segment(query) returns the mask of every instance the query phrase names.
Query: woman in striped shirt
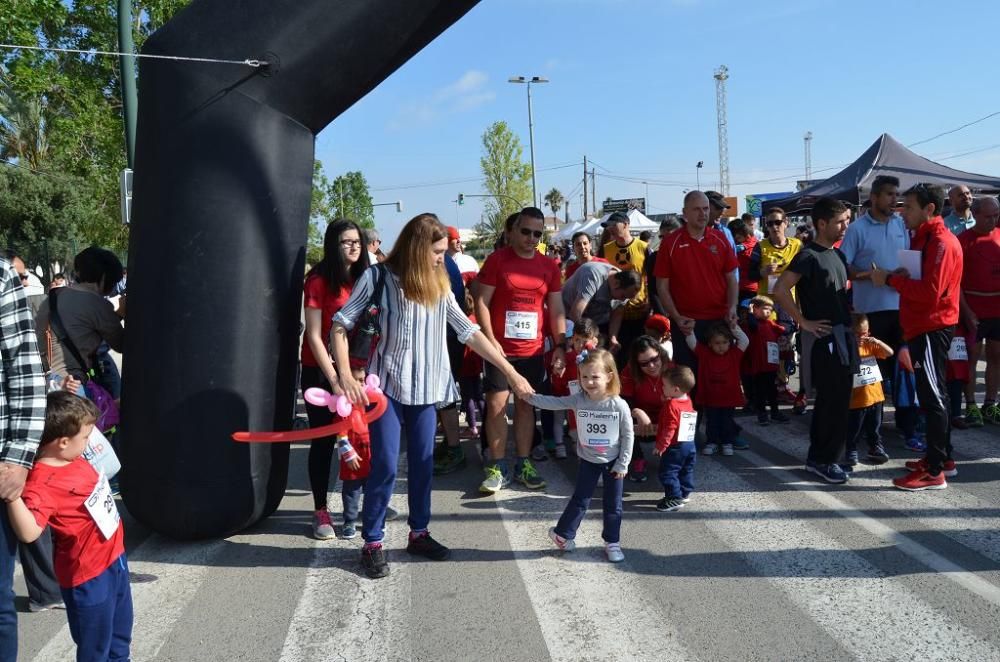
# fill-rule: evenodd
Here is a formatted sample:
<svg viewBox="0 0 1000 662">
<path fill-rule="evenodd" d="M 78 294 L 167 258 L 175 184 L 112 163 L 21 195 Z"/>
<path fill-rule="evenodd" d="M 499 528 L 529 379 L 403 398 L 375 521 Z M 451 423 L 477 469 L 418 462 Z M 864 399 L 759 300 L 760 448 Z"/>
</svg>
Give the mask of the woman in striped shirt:
<svg viewBox="0 0 1000 662">
<path fill-rule="evenodd" d="M 447 230 L 433 214 L 422 214 L 406 223 L 384 265 L 368 269 L 356 283 L 349 300 L 333 318 L 332 342 L 340 387 L 353 403 L 368 403 L 361 383 L 345 367 L 349 365 L 348 334 L 371 303 L 377 269 L 384 269 L 385 284 L 378 302 L 380 334 L 367 371 L 378 376 L 390 405 L 385 414 L 370 425 L 372 457 L 370 474 L 366 484 L 362 517 L 365 542 L 361 559 L 368 577 L 379 578 L 389 574 L 388 560 L 382 547 L 386 511 L 396 476 L 402 428 L 407 437 L 409 522 L 411 529 L 406 552 L 435 560 L 446 560 L 451 552 L 428 535 L 437 402 L 455 402 L 458 392 L 450 371 L 446 346 L 446 325 L 453 327 L 460 341 L 503 371 L 517 396 L 531 394 L 533 389 L 463 313 L 450 289 L 443 259 L 448 247 Z"/>
</svg>

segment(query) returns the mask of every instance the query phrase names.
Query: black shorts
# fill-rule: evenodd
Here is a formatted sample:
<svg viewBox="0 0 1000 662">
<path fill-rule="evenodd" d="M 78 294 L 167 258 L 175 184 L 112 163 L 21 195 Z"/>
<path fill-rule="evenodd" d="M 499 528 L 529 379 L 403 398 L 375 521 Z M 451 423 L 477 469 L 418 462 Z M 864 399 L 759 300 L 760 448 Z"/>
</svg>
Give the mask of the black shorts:
<svg viewBox="0 0 1000 662">
<path fill-rule="evenodd" d="M 508 357 L 508 362 L 514 367 L 515 371 L 527 380 L 533 387 L 538 388 L 545 378 L 545 370 L 543 354 L 531 357 Z M 489 362 L 485 362 L 483 386 L 485 394 L 510 390 L 509 383 L 501 370 Z"/>
<path fill-rule="evenodd" d="M 977 342 L 985 340 L 992 341 L 1000 341 L 1000 318 L 988 318 L 979 320 L 979 324 L 977 328 L 976 338 Z"/>
</svg>

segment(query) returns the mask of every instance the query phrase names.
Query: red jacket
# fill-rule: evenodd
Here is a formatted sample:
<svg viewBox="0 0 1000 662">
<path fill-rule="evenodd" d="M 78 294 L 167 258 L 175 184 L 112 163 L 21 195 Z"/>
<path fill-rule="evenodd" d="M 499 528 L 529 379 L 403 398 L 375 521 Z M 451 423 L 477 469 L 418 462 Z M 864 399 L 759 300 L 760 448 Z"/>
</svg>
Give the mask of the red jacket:
<svg viewBox="0 0 1000 662">
<path fill-rule="evenodd" d="M 959 319 L 960 286 L 963 272 L 963 259 L 962 250 L 957 238 L 946 227 L 939 215 L 920 226 L 911 242 L 911 249 L 922 252 L 922 278 L 918 280 L 891 275 L 886 282 L 900 293 L 900 321 L 905 339 L 909 340 L 921 334 L 957 324 Z"/>
</svg>

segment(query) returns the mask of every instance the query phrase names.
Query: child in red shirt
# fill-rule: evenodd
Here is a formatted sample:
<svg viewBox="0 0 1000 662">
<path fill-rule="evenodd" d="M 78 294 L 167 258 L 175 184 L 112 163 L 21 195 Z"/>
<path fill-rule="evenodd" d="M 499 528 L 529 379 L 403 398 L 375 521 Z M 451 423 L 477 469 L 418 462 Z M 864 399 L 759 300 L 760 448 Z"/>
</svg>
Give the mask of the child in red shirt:
<svg viewBox="0 0 1000 662">
<path fill-rule="evenodd" d="M 789 417 L 779 411 L 777 393 L 777 375 L 780 364 L 780 353 L 779 344 L 789 330 L 773 320 L 774 303 L 768 296 L 758 295 L 751 300 L 746 332 L 749 338 L 749 343 L 744 362 L 748 366 L 752 381 L 752 392 L 759 425 L 766 426 L 772 420 L 779 423 L 789 423 Z M 766 409 L 770 407 L 770 421 Z"/>
<path fill-rule="evenodd" d="M 483 372 L 483 359 L 466 344 L 464 351 L 463 359 L 459 379 L 459 385 L 462 402 L 462 408 L 466 413 L 469 432 L 473 437 L 479 437 L 479 420 L 485 408 L 482 376 Z M 474 311 L 474 304 L 471 292 L 467 291 L 466 296 L 467 310 Z M 478 324 L 474 312 L 469 312 L 468 317 L 474 324 Z"/>
<path fill-rule="evenodd" d="M 697 358 L 698 365 L 696 402 L 706 415 L 706 429 L 708 441 L 702 450 L 703 455 L 714 455 L 721 450 L 723 455 L 730 456 L 734 454 L 733 445 L 739 432 L 734 419 L 735 408 L 743 405 L 744 397 L 740 387 L 740 363 L 750 340 L 734 320 L 729 326 L 721 322 L 715 324 L 706 331 L 706 344 L 699 343 L 693 333 L 686 336 L 685 341 Z"/>
<path fill-rule="evenodd" d="M 35 464 L 27 479 L 21 496 L 7 504 L 10 524 L 18 538 L 27 544 L 36 540 L 47 526 L 51 528 L 54 545 L 54 568 L 66 608 L 71 636 L 77 645 L 77 660 L 127 660 L 130 656 L 133 616 L 128 567 L 123 545 L 124 533 L 107 478 L 92 467 L 82 456 L 99 413 L 92 402 L 67 391 L 55 391 L 47 396 L 46 421 Z"/>
<path fill-rule="evenodd" d="M 550 376 L 553 396 L 573 395 L 581 391 L 578 380 L 577 358 L 582 351 L 596 349 L 599 341 L 599 328 L 590 318 L 581 318 L 573 327 L 573 331 L 568 340 L 565 358 L 565 367 L 561 375 L 557 375 L 550 365 Z M 570 434 L 575 435 L 576 425 L 574 412 L 553 411 L 553 451 L 556 459 L 565 459 L 567 455 L 563 434 L 563 417 L 566 417 Z"/>
<path fill-rule="evenodd" d="M 357 536 L 356 525 L 360 510 L 362 493 L 371 469 L 371 448 L 369 432 L 367 429 L 360 433 L 351 430 L 346 438 L 338 438 L 337 449 L 340 460 L 340 475 L 342 482 L 342 497 L 344 520 L 341 537 L 345 539 L 351 539 Z"/>
<path fill-rule="evenodd" d="M 671 327 L 669 319 L 666 316 L 658 314 L 653 314 L 644 322 L 644 334 L 657 340 L 666 353 L 668 361 L 672 361 L 673 351 L 671 336 Z"/>
<path fill-rule="evenodd" d="M 963 414 L 962 405 L 963 396 L 971 376 L 968 348 L 970 344 L 974 344 L 976 339 L 975 334 L 968 334 L 965 325 L 960 321 L 955 330 L 949 349 L 946 365 L 946 381 L 951 409 L 950 415 L 952 427 L 956 429 L 967 429 L 969 426 Z"/>
<path fill-rule="evenodd" d="M 697 419 L 689 394 L 695 384 L 694 373 L 686 366 L 664 367 L 661 378 L 664 402 L 658 421 L 656 443 L 654 451 L 660 458 L 659 477 L 666 494 L 657 504 L 657 511 L 672 512 L 680 509 L 687 503 L 694 488 L 693 472 L 696 460 L 695 439 Z"/>
<path fill-rule="evenodd" d="M 738 284 L 740 300 L 748 299 L 757 295 L 759 287 L 759 281 L 750 278 L 750 260 L 758 241 L 742 219 L 736 219 L 727 224 L 736 245 L 737 259 L 740 279 Z"/>
</svg>

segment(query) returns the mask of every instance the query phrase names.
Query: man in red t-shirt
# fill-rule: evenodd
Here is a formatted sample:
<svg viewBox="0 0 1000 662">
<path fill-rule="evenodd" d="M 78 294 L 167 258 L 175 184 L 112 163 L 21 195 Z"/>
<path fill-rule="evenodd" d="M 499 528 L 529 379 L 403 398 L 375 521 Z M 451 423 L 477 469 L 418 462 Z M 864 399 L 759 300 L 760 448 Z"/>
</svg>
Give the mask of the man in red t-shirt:
<svg viewBox="0 0 1000 662">
<path fill-rule="evenodd" d="M 508 235 L 508 245 L 489 255 L 480 272 L 475 297 L 476 314 L 483 332 L 508 360 L 518 373 L 533 385 L 540 385 L 545 378 L 543 316 L 547 306 L 554 350 L 552 364 L 558 375 L 565 367 L 565 335 L 566 321 L 561 294 L 561 273 L 555 261 L 538 253 L 537 248 L 543 233 L 545 216 L 538 208 L 528 207 L 520 212 Z M 509 484 L 510 477 L 505 460 L 507 433 L 505 411 L 510 393 L 508 382 L 502 373 L 491 364 L 486 364 L 484 386 L 486 402 L 485 429 L 490 458 L 480 492 L 493 494 Z M 514 399 L 514 428 L 517 457 L 513 479 L 531 489 L 542 489 L 545 485 L 529 459 L 535 423 L 534 410 L 528 402 Z"/>
<path fill-rule="evenodd" d="M 710 205 L 708 197 L 702 191 L 691 191 L 684 198 L 683 217 L 686 224 L 664 238 L 657 253 L 655 271 L 657 292 L 661 302 L 675 325 L 685 336 L 693 332 L 699 341 L 704 341 L 704 331 L 718 321 L 735 322 L 738 290 L 736 257 L 725 235 L 717 230 L 708 228 Z M 697 359 L 684 342 L 674 343 L 675 363 L 686 365 L 697 371 Z"/>
<path fill-rule="evenodd" d="M 589 262 L 608 263 L 608 260 L 593 254 L 591 238 L 586 232 L 577 232 L 572 235 L 573 252 L 577 259 L 566 267 L 565 280 L 569 280 L 579 267 Z"/>
<path fill-rule="evenodd" d="M 975 222 L 974 226 L 958 235 L 964 258 L 962 283 L 961 315 L 972 341 L 968 347 L 968 365 L 975 366 L 980 356 L 981 345 L 985 340 L 986 350 L 985 396 L 982 412 L 983 419 L 995 424 L 1000 424 L 1000 407 L 997 403 L 998 388 L 1000 388 L 1000 265 L 1000 230 L 997 225 L 1000 214 L 1000 202 L 994 197 L 977 198 L 971 206 Z M 971 405 L 975 403 L 976 380 L 970 379 L 966 385 L 966 402 Z"/>
</svg>

